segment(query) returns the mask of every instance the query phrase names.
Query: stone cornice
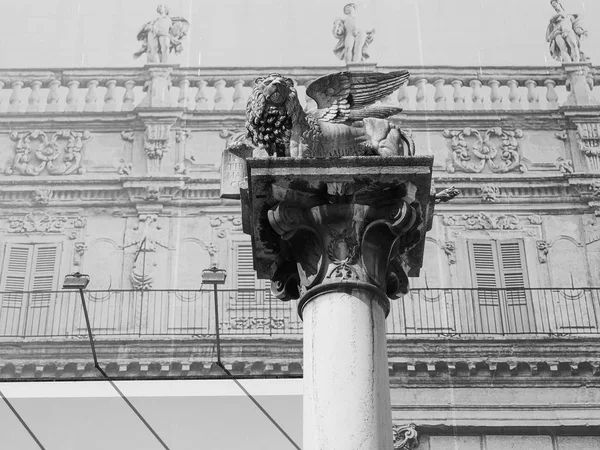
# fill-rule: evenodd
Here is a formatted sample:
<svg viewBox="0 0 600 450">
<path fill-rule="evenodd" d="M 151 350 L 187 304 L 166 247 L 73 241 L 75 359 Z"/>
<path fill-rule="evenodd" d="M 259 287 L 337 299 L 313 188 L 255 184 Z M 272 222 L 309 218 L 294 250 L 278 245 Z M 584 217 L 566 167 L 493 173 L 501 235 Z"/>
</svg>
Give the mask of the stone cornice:
<svg viewBox="0 0 600 450">
<path fill-rule="evenodd" d="M 448 385 L 450 378 L 454 386 L 529 386 L 600 386 L 600 359 L 597 352 L 598 340 L 593 338 L 484 340 L 480 339 L 393 339 L 388 339 L 389 368 L 392 386 L 420 387 Z M 96 347 L 100 362 L 111 376 L 126 378 L 137 377 L 189 377 L 204 378 L 221 377 L 222 373 L 216 364 L 216 351 L 213 337 L 177 340 L 177 346 L 170 340 L 96 340 Z M 0 379 L 57 379 L 94 377 L 90 347 L 86 338 L 80 337 L 67 340 L 30 340 L 18 342 L 3 340 L 0 344 L 1 353 L 9 357 L 0 361 Z M 246 337 L 222 339 L 221 353 L 226 364 L 234 374 L 241 376 L 300 376 L 302 372 L 302 342 L 301 338 L 261 338 Z"/>
</svg>

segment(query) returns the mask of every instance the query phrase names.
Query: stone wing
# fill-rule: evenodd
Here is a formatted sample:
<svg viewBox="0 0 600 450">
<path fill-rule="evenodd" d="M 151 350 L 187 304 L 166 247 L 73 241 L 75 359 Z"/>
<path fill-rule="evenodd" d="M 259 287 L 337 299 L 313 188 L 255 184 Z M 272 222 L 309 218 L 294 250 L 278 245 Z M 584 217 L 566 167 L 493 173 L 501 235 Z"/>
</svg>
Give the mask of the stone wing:
<svg viewBox="0 0 600 450">
<path fill-rule="evenodd" d="M 307 89 L 307 95 L 314 99 L 320 112 L 318 119 L 333 122 L 343 122 L 351 118 L 352 113 L 369 106 L 391 94 L 408 80 L 409 71 L 404 70 L 387 73 L 353 72 L 342 72 L 324 76 L 311 83 Z"/>
</svg>

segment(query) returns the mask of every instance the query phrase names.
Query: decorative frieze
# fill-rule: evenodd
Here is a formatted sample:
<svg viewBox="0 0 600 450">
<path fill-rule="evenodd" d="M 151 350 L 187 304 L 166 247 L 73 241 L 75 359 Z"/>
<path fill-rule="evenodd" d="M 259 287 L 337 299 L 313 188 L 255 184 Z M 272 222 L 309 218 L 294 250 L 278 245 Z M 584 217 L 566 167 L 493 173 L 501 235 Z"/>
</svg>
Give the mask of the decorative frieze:
<svg viewBox="0 0 600 450">
<path fill-rule="evenodd" d="M 16 142 L 15 149 L 15 155 L 11 164 L 5 170 L 5 175 L 16 175 L 37 176 L 41 174 L 58 175 L 81 174 L 85 173 L 85 169 L 81 164 L 84 142 L 92 136 L 88 131 L 76 132 L 69 130 L 56 131 L 50 138 L 45 132 L 38 130 L 24 132 L 18 132 L 14 131 L 10 133 L 10 139 Z"/>
<path fill-rule="evenodd" d="M 253 317 L 238 317 L 230 319 L 229 324 L 229 328 L 233 330 L 262 330 L 279 329 L 277 330 L 286 329 L 297 329 L 298 325 L 298 321 L 290 321 L 289 318 L 259 317 Z"/>
<path fill-rule="evenodd" d="M 455 238 L 465 232 L 472 231 L 506 231 L 518 233 L 530 236 L 541 236 L 541 230 L 540 223 L 531 222 L 528 224 L 525 216 L 520 216 L 513 214 L 491 214 L 481 212 L 477 213 L 470 213 L 459 215 L 444 215 L 442 218 L 443 225 L 449 227 L 451 232 L 450 238 Z M 537 222 L 537 215 L 530 215 L 530 221 L 532 216 L 536 216 L 533 220 Z"/>
<path fill-rule="evenodd" d="M 467 127 L 462 130 L 443 130 L 443 136 L 450 140 L 451 151 L 447 166 L 449 172 L 461 171 L 471 173 L 481 173 L 488 170 L 494 173 L 504 173 L 514 171 L 525 172 L 527 169 L 523 162 L 519 146 L 519 141 L 523 136 L 523 131 L 519 129 L 513 131 L 505 130 L 499 127 L 491 128 L 482 133 L 476 129 Z"/>
<path fill-rule="evenodd" d="M 9 218 L 9 227 L 7 231 L 10 233 L 55 233 L 64 234 L 71 230 L 76 230 L 83 229 L 86 224 L 85 218 L 78 216 L 51 215 L 43 211 L 35 210 L 23 216 L 14 216 Z"/>
</svg>

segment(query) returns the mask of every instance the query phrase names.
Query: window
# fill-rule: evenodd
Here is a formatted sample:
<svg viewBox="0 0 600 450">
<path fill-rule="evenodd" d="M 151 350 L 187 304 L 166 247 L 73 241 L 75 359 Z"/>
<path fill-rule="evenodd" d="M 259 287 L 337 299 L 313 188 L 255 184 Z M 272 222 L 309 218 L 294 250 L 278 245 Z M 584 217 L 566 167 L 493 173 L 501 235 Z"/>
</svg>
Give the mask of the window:
<svg viewBox="0 0 600 450">
<path fill-rule="evenodd" d="M 46 292 L 23 294 L 22 291 L 50 291 L 56 288 L 57 270 L 59 248 L 57 244 L 6 244 L 0 277 L 0 289 L 3 293 L 0 305 L 0 335 L 19 335 L 24 333 L 29 334 L 34 330 L 38 330 L 45 320 L 51 299 L 51 294 Z"/>
<path fill-rule="evenodd" d="M 528 283 L 523 244 L 522 240 L 509 240 L 501 241 L 490 240 L 486 241 L 468 241 L 473 285 L 477 289 L 474 295 L 478 309 L 475 313 L 475 318 L 482 331 L 495 333 L 510 332 L 530 332 L 533 325 L 531 302 L 527 289 Z"/>
</svg>

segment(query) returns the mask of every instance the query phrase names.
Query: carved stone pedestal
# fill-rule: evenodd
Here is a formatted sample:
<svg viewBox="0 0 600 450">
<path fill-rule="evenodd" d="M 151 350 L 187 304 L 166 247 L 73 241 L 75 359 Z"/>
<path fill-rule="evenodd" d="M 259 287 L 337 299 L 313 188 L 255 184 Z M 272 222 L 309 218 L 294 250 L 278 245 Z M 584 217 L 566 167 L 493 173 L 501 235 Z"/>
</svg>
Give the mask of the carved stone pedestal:
<svg viewBox="0 0 600 450">
<path fill-rule="evenodd" d="M 385 319 L 390 309 L 390 301 L 408 292 L 408 276 L 418 276 L 422 261 L 424 237 L 433 213 L 433 200 L 430 195 L 433 158 L 429 157 L 374 157 L 248 159 L 248 189 L 242 190 L 243 230 L 252 236 L 255 268 L 259 277 L 272 279 L 272 292 L 282 300 L 299 299 L 299 313 L 304 322 L 304 450 L 392 450 L 392 433 L 386 343 Z"/>
<path fill-rule="evenodd" d="M 563 106 L 588 106 L 599 105 L 598 101 L 594 96 L 592 91 L 593 87 L 593 80 L 590 69 L 591 69 L 591 63 L 563 63 L 563 67 L 566 72 L 568 77 L 567 84 L 569 91 L 569 95 Z"/>
</svg>

